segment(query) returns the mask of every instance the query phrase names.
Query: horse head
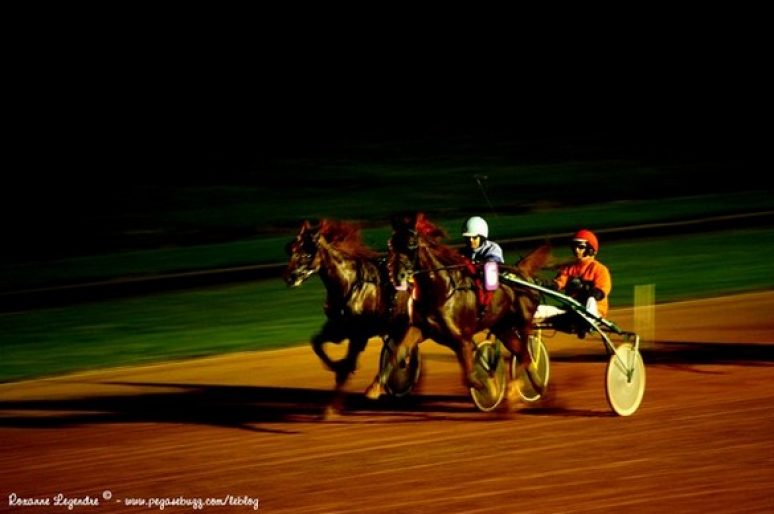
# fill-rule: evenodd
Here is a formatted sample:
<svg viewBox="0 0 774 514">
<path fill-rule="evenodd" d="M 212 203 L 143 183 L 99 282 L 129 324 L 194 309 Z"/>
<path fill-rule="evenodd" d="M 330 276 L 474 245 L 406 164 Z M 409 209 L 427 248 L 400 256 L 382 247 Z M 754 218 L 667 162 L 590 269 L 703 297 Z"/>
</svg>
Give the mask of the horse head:
<svg viewBox="0 0 774 514">
<path fill-rule="evenodd" d="M 434 225 L 421 213 L 394 216 L 391 221 L 393 233 L 388 242 L 388 268 L 391 282 L 398 287 L 411 277 L 418 270 L 422 267 L 420 254 L 422 247 L 437 250 L 441 249 L 439 242 L 447 236 L 444 230 Z"/>
<path fill-rule="evenodd" d="M 283 278 L 289 287 L 298 287 L 311 276 L 319 271 L 321 266 L 321 261 L 318 250 L 319 250 L 320 227 L 313 227 L 309 222 L 305 220 L 302 225 L 300 231 L 294 240 L 289 243 L 286 247 L 286 251 L 291 256 L 289 262 L 283 274 Z"/>
<path fill-rule="evenodd" d="M 419 240 L 416 228 L 417 214 L 407 214 L 393 216 L 391 220 L 393 232 L 388 242 L 388 252 L 387 265 L 390 282 L 397 288 L 404 289 L 405 285 L 413 275 L 416 267 Z"/>
</svg>

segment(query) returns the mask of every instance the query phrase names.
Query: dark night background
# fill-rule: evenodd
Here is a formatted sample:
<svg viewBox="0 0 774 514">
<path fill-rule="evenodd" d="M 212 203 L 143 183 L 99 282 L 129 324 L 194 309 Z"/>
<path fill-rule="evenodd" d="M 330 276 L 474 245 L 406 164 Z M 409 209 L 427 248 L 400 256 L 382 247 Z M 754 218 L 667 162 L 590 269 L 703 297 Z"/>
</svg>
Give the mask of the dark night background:
<svg viewBox="0 0 774 514">
<path fill-rule="evenodd" d="M 151 183 L 169 186 L 257 183 L 269 184 L 305 179 L 276 174 L 277 164 L 288 158 L 328 159 L 347 154 L 355 146 L 397 141 L 417 154 L 463 140 L 484 150 L 493 141 L 509 141 L 518 148 L 517 157 L 525 162 L 556 158 L 653 157 L 661 160 L 729 162 L 730 180 L 765 184 L 751 174 L 769 172 L 761 157 L 768 145 L 768 102 L 754 33 L 732 46 L 708 33 L 679 47 L 654 46 L 645 38 L 635 46 L 603 38 L 578 46 L 577 41 L 548 48 L 534 41 L 527 48 L 505 38 L 471 45 L 465 34 L 412 44 L 392 34 L 375 46 L 361 40 L 367 28 L 355 38 L 334 34 L 321 40 L 320 32 L 303 41 L 261 33 L 238 40 L 220 40 L 205 31 L 149 45 L 139 33 L 121 32 L 125 37 L 110 37 L 110 26 L 88 36 L 71 33 L 65 44 L 50 42 L 15 57 L 4 177 L 3 228 L 11 257 L 24 257 L 53 250 L 92 216 L 121 209 L 125 202 L 143 201 L 130 195 L 134 186 Z"/>
</svg>

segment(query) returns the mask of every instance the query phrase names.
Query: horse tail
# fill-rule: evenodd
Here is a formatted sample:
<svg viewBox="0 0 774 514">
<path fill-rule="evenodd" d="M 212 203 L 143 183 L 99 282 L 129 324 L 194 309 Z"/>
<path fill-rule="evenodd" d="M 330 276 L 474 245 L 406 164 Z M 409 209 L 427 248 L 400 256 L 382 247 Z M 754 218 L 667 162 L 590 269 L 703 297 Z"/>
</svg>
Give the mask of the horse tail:
<svg viewBox="0 0 774 514">
<path fill-rule="evenodd" d="M 544 268 L 550 259 L 551 255 L 551 247 L 547 243 L 533 250 L 519 261 L 516 266 L 520 273 L 527 277 L 533 277 L 540 269 Z"/>
</svg>

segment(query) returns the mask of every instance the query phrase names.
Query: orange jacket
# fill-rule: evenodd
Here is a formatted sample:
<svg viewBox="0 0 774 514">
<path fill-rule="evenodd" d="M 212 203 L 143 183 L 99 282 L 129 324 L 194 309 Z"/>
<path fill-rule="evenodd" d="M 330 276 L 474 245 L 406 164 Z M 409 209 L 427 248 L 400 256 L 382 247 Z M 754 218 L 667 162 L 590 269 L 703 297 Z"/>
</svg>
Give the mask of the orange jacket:
<svg viewBox="0 0 774 514">
<path fill-rule="evenodd" d="M 598 301 L 598 308 L 600 316 L 605 317 L 608 309 L 608 298 L 612 288 L 612 282 L 610 273 L 607 267 L 593 258 L 592 260 L 576 262 L 562 267 L 557 275 L 554 279 L 554 284 L 558 290 L 563 291 L 569 281 L 576 277 L 586 283 L 591 283 L 596 288 L 604 292 L 605 296 L 602 300 Z"/>
</svg>

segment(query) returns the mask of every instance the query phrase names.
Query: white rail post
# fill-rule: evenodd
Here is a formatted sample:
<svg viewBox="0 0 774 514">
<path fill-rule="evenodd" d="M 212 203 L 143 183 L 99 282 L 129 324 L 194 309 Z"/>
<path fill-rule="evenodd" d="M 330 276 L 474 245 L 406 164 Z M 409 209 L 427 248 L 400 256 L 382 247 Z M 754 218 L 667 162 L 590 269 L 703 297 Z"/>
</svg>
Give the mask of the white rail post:
<svg viewBox="0 0 774 514">
<path fill-rule="evenodd" d="M 648 348 L 652 348 L 655 341 L 655 284 L 634 285 L 634 330 L 640 337 L 640 347 Z"/>
</svg>

